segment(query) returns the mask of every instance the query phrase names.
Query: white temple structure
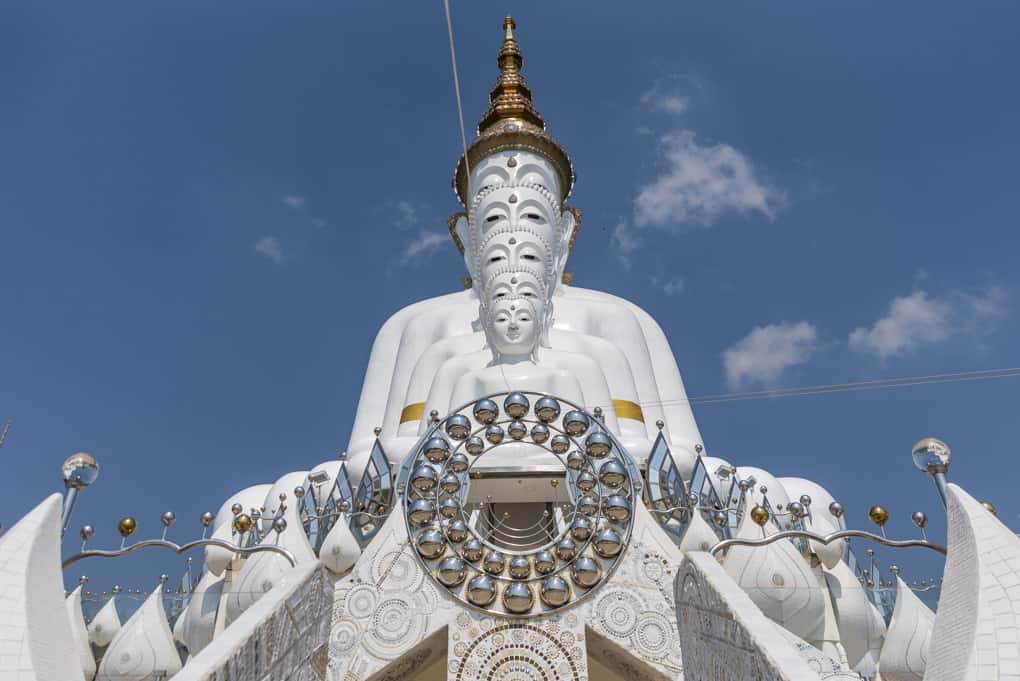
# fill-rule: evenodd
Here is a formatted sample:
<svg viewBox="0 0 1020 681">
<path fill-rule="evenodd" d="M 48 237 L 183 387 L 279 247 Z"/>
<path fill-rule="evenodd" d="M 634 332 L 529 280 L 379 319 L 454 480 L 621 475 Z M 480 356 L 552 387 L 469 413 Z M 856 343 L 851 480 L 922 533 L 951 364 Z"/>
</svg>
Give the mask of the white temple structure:
<svg viewBox="0 0 1020 681">
<path fill-rule="evenodd" d="M 1020 540 L 987 510 L 954 484 L 946 488 L 950 526 L 948 547 L 923 540 L 896 541 L 847 528 L 840 503 L 821 483 L 769 474 L 767 460 L 735 463 L 708 456 L 668 341 L 654 319 L 634 304 L 608 293 L 575 287 L 565 269 L 581 228 L 581 212 L 567 205 L 576 177 L 566 150 L 549 134 L 521 72 L 523 57 L 508 16 L 498 57 L 499 74 L 476 135 L 457 165 L 453 186 L 464 211 L 449 218 L 450 237 L 463 255 L 469 283 L 465 290 L 411 304 L 391 315 L 375 337 L 346 455 L 237 492 L 203 518 L 201 572 L 189 580 L 176 608 L 166 607 L 164 578 L 130 617 L 121 617 L 116 594 L 84 619 L 82 583 L 60 604 L 60 499 L 54 494 L 0 538 L 0 681 L 295 680 L 593 681 L 775 679 L 1020 680 Z M 894 570 L 889 580 L 850 550 L 849 535 L 894 546 L 900 544 L 949 552 L 940 608 L 936 614 Z M 941 442 L 926 439 L 914 453 L 933 473 L 944 474 L 950 452 Z M 888 514 L 876 506 L 870 516 L 882 526 Z M 126 517 L 120 531 L 129 538 L 135 523 Z M 86 550 L 64 564 L 102 554 Z"/>
</svg>

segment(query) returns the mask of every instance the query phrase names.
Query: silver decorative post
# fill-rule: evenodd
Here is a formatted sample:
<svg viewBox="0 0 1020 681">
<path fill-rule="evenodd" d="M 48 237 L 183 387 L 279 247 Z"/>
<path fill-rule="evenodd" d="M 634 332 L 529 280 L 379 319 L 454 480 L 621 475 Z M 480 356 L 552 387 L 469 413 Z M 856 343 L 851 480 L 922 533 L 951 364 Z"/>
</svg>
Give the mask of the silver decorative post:
<svg viewBox="0 0 1020 681">
<path fill-rule="evenodd" d="M 936 438 L 924 438 L 913 446 L 912 455 L 915 466 L 920 470 L 932 476 L 944 507 L 946 504 L 946 491 L 947 479 L 946 475 L 951 459 L 951 450 L 946 443 Z"/>
<path fill-rule="evenodd" d="M 83 489 L 95 481 L 99 473 L 99 467 L 94 457 L 84 452 L 78 452 L 67 458 L 62 466 L 62 475 L 66 491 L 63 505 L 61 527 L 61 538 L 65 534 L 70 521 L 70 517 L 74 507 L 79 491 Z"/>
</svg>

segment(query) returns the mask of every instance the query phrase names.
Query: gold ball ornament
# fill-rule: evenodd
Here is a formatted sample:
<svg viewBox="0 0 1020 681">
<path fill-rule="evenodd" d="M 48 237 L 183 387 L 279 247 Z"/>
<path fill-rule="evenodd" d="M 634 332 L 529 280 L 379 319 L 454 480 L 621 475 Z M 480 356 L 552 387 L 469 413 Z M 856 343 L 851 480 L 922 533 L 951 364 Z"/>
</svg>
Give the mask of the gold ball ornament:
<svg viewBox="0 0 1020 681">
<path fill-rule="evenodd" d="M 876 505 L 869 508 L 868 516 L 872 523 L 880 527 L 884 526 L 887 522 L 889 518 L 889 512 L 880 505 Z"/>
<path fill-rule="evenodd" d="M 134 533 L 137 528 L 137 522 L 132 516 L 124 516 L 118 523 L 118 532 L 122 537 L 126 538 Z"/>
<path fill-rule="evenodd" d="M 248 514 L 242 513 L 235 517 L 233 525 L 235 530 L 239 533 L 245 533 L 251 530 L 253 526 L 253 520 Z"/>
<path fill-rule="evenodd" d="M 990 513 L 994 516 L 997 516 L 997 510 L 995 506 L 990 502 L 986 501 L 982 501 L 981 506 L 983 507 Z"/>
<path fill-rule="evenodd" d="M 753 522 L 760 526 L 764 526 L 768 521 L 770 517 L 769 511 L 760 505 L 755 505 L 750 512 L 750 516 Z"/>
</svg>

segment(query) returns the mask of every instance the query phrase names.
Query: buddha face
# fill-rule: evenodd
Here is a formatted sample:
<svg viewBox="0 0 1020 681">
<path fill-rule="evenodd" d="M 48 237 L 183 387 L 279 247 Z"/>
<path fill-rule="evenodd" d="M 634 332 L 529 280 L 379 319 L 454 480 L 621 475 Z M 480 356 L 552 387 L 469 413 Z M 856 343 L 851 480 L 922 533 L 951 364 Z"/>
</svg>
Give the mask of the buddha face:
<svg viewBox="0 0 1020 681">
<path fill-rule="evenodd" d="M 543 331 L 544 303 L 541 298 L 508 295 L 493 300 L 484 312 L 485 334 L 497 362 L 501 359 L 533 357 Z"/>
</svg>

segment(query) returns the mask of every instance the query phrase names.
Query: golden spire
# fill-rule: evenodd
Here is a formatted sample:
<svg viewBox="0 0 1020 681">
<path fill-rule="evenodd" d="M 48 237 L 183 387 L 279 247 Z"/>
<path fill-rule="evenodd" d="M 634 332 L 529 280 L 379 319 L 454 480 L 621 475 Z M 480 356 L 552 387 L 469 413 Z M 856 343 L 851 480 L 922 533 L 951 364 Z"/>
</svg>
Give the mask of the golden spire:
<svg viewBox="0 0 1020 681">
<path fill-rule="evenodd" d="M 512 121 L 524 126 L 531 125 L 540 130 L 545 131 L 545 122 L 533 104 L 531 92 L 521 72 L 523 57 L 514 34 L 516 24 L 511 16 L 507 16 L 503 21 L 504 38 L 497 60 L 500 72 L 495 85 L 490 93 L 490 106 L 479 122 L 478 133 L 482 134 L 499 124 Z"/>
<path fill-rule="evenodd" d="M 533 104 L 531 91 L 521 73 L 523 57 L 514 32 L 516 25 L 512 17 L 508 16 L 503 21 L 504 36 L 497 60 L 500 72 L 490 95 L 489 107 L 479 121 L 477 135 L 459 161 L 454 178 L 454 189 L 460 201 L 466 206 L 468 202 L 467 170 L 474 167 L 482 159 L 493 154 L 515 150 L 529 151 L 544 156 L 555 168 L 560 180 L 560 200 L 565 201 L 573 186 L 575 177 L 571 161 L 560 144 L 547 133 L 545 121 Z"/>
</svg>

